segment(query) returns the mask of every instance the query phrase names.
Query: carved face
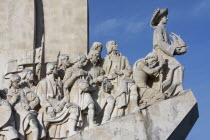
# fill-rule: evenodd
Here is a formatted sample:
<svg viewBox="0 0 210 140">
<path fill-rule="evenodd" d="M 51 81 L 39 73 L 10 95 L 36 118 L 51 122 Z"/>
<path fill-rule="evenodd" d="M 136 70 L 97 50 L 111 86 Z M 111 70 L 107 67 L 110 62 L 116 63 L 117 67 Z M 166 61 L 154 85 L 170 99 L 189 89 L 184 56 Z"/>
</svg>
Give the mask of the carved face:
<svg viewBox="0 0 210 140">
<path fill-rule="evenodd" d="M 34 79 L 32 71 L 29 71 L 26 76 L 26 79 L 30 81 L 34 81 L 32 80 Z"/>
<path fill-rule="evenodd" d="M 69 56 L 67 56 L 62 60 L 62 64 L 67 67 L 70 65 L 69 58 Z"/>
<path fill-rule="evenodd" d="M 112 51 L 118 51 L 118 46 L 116 42 L 113 42 L 112 45 Z"/>
<path fill-rule="evenodd" d="M 56 75 L 58 74 L 57 65 L 58 64 L 55 64 L 52 71 L 53 74 Z"/>
<path fill-rule="evenodd" d="M 148 65 L 150 68 L 154 68 L 155 67 L 157 63 L 157 59 L 155 58 L 151 58 L 147 60 Z"/>
<path fill-rule="evenodd" d="M 167 24 L 168 19 L 167 16 L 165 16 L 161 18 L 161 22 L 164 24 Z"/>
<path fill-rule="evenodd" d="M 19 88 L 20 84 L 20 79 L 18 79 L 12 82 L 12 87 L 16 88 L 17 90 Z"/>
<path fill-rule="evenodd" d="M 77 62 L 78 69 L 79 68 L 80 68 L 84 67 L 87 63 L 87 59 L 82 58 L 81 60 Z"/>
<path fill-rule="evenodd" d="M 96 55 L 93 55 L 91 59 L 90 58 L 91 63 L 96 64 L 98 61 L 100 57 L 99 58 L 99 54 L 94 54 Z"/>
<path fill-rule="evenodd" d="M 97 50 L 100 54 L 102 51 L 102 44 L 97 47 Z"/>
</svg>

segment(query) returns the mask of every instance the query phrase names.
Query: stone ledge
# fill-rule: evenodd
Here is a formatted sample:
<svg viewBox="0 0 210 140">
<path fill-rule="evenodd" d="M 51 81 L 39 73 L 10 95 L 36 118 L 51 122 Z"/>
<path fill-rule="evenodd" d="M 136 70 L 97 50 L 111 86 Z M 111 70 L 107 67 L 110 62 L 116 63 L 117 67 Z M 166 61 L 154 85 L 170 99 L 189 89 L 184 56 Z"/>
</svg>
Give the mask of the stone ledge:
<svg viewBox="0 0 210 140">
<path fill-rule="evenodd" d="M 142 111 L 142 113 L 136 112 L 138 113 L 128 115 L 121 118 L 102 125 L 82 132 L 67 139 L 68 140 L 144 140 L 148 139 L 155 140 L 163 140 L 167 139 L 174 140 L 178 140 L 185 139 L 191 129 L 198 118 L 198 113 L 197 102 L 192 92 L 190 91 L 182 95 L 169 99 L 155 104 Z"/>
</svg>

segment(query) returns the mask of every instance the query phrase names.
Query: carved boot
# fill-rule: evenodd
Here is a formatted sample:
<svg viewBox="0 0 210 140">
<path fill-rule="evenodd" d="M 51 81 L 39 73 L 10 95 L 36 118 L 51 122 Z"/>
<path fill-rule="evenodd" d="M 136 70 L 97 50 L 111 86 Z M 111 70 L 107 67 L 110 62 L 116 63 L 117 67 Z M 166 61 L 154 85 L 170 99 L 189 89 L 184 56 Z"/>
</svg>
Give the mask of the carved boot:
<svg viewBox="0 0 210 140">
<path fill-rule="evenodd" d="M 108 98 L 106 107 L 105 108 L 103 119 L 101 124 L 103 124 L 109 121 L 111 117 L 111 115 L 113 111 L 115 103 L 115 99 L 110 97 L 111 98 Z"/>
<path fill-rule="evenodd" d="M 77 123 L 77 120 L 73 119 L 70 119 L 69 132 L 68 137 L 69 135 L 69 137 L 74 135 L 77 134 L 77 131 L 75 131 Z"/>
<path fill-rule="evenodd" d="M 39 138 L 39 131 L 37 121 L 36 119 L 31 119 L 30 121 L 30 125 L 32 132 L 32 140 L 38 140 Z"/>
<path fill-rule="evenodd" d="M 89 107 L 88 111 L 89 123 L 89 128 L 94 128 L 92 127 L 98 126 L 98 124 L 94 122 L 95 112 L 94 108 L 94 104 L 90 104 Z"/>
</svg>

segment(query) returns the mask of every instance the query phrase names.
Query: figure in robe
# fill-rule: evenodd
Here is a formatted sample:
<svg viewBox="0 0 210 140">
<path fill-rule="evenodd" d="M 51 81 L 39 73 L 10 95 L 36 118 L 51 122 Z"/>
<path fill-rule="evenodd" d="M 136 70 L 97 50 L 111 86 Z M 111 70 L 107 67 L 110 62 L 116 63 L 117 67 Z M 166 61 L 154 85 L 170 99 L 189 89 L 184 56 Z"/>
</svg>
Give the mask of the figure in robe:
<svg viewBox="0 0 210 140">
<path fill-rule="evenodd" d="M 128 114 L 133 113 L 140 110 L 139 106 L 138 105 L 138 100 L 139 96 L 138 94 L 137 87 L 134 80 L 132 78 L 133 71 L 131 67 L 128 67 L 121 71 L 116 72 L 120 75 L 122 75 L 122 79 L 121 80 L 118 88 L 117 89 L 115 94 L 113 94 L 116 100 L 115 107 L 112 116 L 113 119 L 124 116 Z"/>
<path fill-rule="evenodd" d="M 79 114 L 79 106 L 73 103 L 69 103 L 67 97 L 62 94 L 58 82 L 55 78 L 57 74 L 57 63 L 53 62 L 47 64 L 46 78 L 42 79 L 38 84 L 35 93 L 39 96 L 40 100 L 41 110 L 40 108 L 38 118 L 43 127 L 41 131 L 42 131 L 41 135 L 43 138 L 46 134 L 48 138 L 62 139 L 73 135 L 77 133 L 76 129 L 76 125 L 78 120 Z"/>
<path fill-rule="evenodd" d="M 81 54 L 79 54 L 76 58 L 74 62 L 75 62 L 73 66 L 66 70 L 66 72 L 63 80 L 64 86 L 65 95 L 68 96 L 68 101 L 76 104 L 79 105 L 82 112 L 82 113 L 79 120 L 81 122 L 78 124 L 80 127 L 84 127 L 84 119 L 83 115 L 87 110 L 88 118 L 89 128 L 97 126 L 97 125 L 94 121 L 95 114 L 94 103 L 94 102 L 90 94 L 82 94 L 82 90 L 80 88 L 80 81 L 86 79 L 88 74 L 87 71 L 83 70 L 83 68 L 87 63 L 87 59 L 85 55 Z"/>
<path fill-rule="evenodd" d="M 20 83 L 21 77 L 17 74 L 13 74 L 10 79 L 10 84 L 8 89 L 7 98 L 13 109 L 15 119 L 16 127 L 16 128 L 19 133 L 19 139 L 23 140 L 26 139 L 26 135 L 27 135 L 32 132 L 32 140 L 38 140 L 39 138 L 39 130 L 38 126 L 37 113 L 31 107 L 29 103 L 29 101 L 26 95 L 22 89 L 20 89 Z"/>
<path fill-rule="evenodd" d="M 86 69 L 88 72 L 88 74 L 91 79 L 90 79 L 92 86 L 92 90 L 91 95 L 94 101 L 95 105 L 96 114 L 96 118 L 97 122 L 102 123 L 102 124 L 107 122 L 110 120 L 112 111 L 114 107 L 115 101 L 114 97 L 111 94 L 111 92 L 113 88 L 113 86 L 110 82 L 110 81 L 103 82 L 106 77 L 105 74 L 104 70 L 98 65 L 100 60 L 100 56 L 99 52 L 95 50 L 91 50 L 88 55 L 88 59 L 89 59 Z"/>
<path fill-rule="evenodd" d="M 163 82 L 162 85 L 163 92 L 169 97 L 175 96 L 185 92 L 183 89 L 183 75 L 184 69 L 182 65 L 174 58 L 174 55 L 180 55 L 186 53 L 187 49 L 187 48 L 184 42 L 180 37 L 175 34 L 173 34 L 174 42 L 169 40 L 169 36 L 164 25 L 167 24 L 168 17 L 167 19 L 168 11 L 167 7 L 162 9 L 157 9 L 155 10 L 152 18 L 150 23 L 152 28 L 154 28 L 153 41 L 153 50 L 157 53 L 159 62 L 160 61 L 165 61 L 166 63 L 165 67 L 163 69 L 163 74 L 160 83 Z M 178 38 L 178 40 L 177 40 L 174 38 Z"/>
<path fill-rule="evenodd" d="M 104 60 L 103 67 L 103 68 L 105 72 L 107 76 L 108 74 L 109 79 L 112 79 L 112 83 L 114 86 L 113 94 L 115 92 L 119 85 L 122 77 L 121 75 L 117 75 L 116 72 L 117 71 L 121 71 L 125 69 L 126 67 L 130 67 L 129 61 L 128 61 L 127 57 L 126 57 L 121 54 L 116 52 L 117 50 L 118 52 L 118 46 L 116 42 L 114 41 L 108 41 L 106 45 L 107 50 L 107 54 Z"/>
</svg>

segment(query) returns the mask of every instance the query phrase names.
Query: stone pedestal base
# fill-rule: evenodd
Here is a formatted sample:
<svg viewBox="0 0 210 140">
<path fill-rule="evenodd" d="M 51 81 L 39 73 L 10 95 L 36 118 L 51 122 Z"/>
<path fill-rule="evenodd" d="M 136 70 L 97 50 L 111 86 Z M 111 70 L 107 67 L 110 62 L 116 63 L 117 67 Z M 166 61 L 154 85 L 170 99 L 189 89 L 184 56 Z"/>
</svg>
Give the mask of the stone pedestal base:
<svg viewBox="0 0 210 140">
<path fill-rule="evenodd" d="M 141 112 L 137 112 L 134 114 L 128 115 L 121 118 L 99 126 L 79 133 L 67 139 L 69 140 L 167 140 L 165 139 L 174 140 L 182 140 L 186 138 L 191 129 L 198 118 L 198 113 L 197 102 L 192 92 L 190 91 L 184 94 L 155 104 L 149 107 Z"/>
</svg>

